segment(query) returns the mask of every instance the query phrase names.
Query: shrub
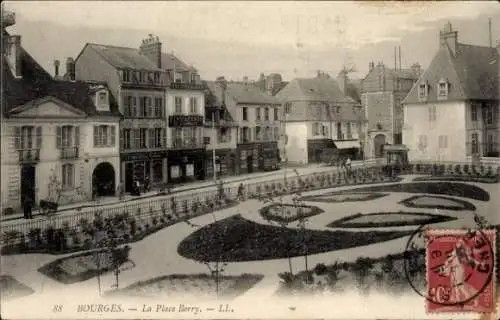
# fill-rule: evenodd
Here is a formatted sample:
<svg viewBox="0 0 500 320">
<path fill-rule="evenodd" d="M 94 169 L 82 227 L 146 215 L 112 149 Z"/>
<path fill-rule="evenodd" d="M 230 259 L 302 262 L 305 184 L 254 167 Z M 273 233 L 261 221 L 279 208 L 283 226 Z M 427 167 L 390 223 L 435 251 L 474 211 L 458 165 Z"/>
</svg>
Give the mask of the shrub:
<svg viewBox="0 0 500 320">
<path fill-rule="evenodd" d="M 15 213 L 14 209 L 10 207 L 8 207 L 4 209 L 2 214 L 6 216 L 11 215 Z"/>
<path fill-rule="evenodd" d="M 469 173 L 469 165 L 468 164 L 464 164 L 463 167 L 464 174 L 465 173 Z"/>
<path fill-rule="evenodd" d="M 461 168 L 460 164 L 456 164 L 455 167 L 455 174 L 459 175 L 460 173 L 461 175 Z"/>
<path fill-rule="evenodd" d="M 130 229 L 130 233 L 133 237 L 136 234 L 137 230 L 137 226 L 136 219 L 132 217 L 129 222 Z"/>
<path fill-rule="evenodd" d="M 152 222 L 153 226 L 156 226 L 158 223 L 158 219 L 155 217 L 153 217 Z"/>
<path fill-rule="evenodd" d="M 317 275 L 323 275 L 327 270 L 327 268 L 325 264 L 323 263 L 317 263 L 314 269 L 314 273 Z"/>
<path fill-rule="evenodd" d="M 189 214 L 189 204 L 187 199 L 186 198 L 183 202 L 183 213 L 187 215 Z"/>
</svg>

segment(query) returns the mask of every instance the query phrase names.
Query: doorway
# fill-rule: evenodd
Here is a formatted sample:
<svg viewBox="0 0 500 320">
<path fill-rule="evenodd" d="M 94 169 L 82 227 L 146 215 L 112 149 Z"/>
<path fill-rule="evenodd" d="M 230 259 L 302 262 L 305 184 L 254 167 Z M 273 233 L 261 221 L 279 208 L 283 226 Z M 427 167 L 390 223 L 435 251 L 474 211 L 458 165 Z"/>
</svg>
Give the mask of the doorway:
<svg viewBox="0 0 500 320">
<path fill-rule="evenodd" d="M 112 165 L 108 162 L 104 162 L 97 165 L 93 172 L 92 179 L 92 188 L 94 195 L 99 196 L 115 196 L 115 171 Z"/>
<path fill-rule="evenodd" d="M 386 139 L 385 135 L 381 134 L 379 134 L 375 136 L 374 141 L 374 145 L 375 157 L 381 157 L 383 156 L 383 152 L 384 144 L 386 143 Z"/>
<path fill-rule="evenodd" d="M 133 180 L 134 176 L 133 163 L 129 162 L 125 163 L 125 191 L 127 192 L 131 192 L 133 187 Z"/>
<path fill-rule="evenodd" d="M 35 200 L 36 174 L 36 166 L 23 166 L 21 169 L 21 206 L 27 198 L 31 199 L 34 204 Z"/>
<path fill-rule="evenodd" d="M 253 171 L 253 156 L 247 156 L 247 171 L 248 173 L 252 173 Z"/>
</svg>

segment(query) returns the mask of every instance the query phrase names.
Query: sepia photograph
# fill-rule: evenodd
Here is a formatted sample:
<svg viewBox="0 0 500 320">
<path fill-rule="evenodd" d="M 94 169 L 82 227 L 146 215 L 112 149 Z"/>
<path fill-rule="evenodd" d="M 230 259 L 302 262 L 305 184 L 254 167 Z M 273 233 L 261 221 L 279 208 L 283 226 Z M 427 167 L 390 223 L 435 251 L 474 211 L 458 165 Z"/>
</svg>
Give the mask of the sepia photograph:
<svg viewBox="0 0 500 320">
<path fill-rule="evenodd" d="M 1 2 L 1 58 L 0 293 L 1 319 L 498 319 L 500 315 L 500 271 L 498 267 L 500 209 L 500 2 L 488 1 L 11 1 Z"/>
</svg>

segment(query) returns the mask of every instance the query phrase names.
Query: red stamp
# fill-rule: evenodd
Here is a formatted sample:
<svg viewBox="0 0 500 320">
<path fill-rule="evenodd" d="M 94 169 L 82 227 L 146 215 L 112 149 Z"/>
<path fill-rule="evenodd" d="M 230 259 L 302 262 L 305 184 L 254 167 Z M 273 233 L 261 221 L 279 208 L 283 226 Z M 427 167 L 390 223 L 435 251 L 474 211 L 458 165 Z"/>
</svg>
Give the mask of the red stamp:
<svg viewBox="0 0 500 320">
<path fill-rule="evenodd" d="M 464 312 L 487 313 L 495 312 L 496 307 L 495 284 L 495 259 L 496 237 L 495 230 L 450 230 L 430 229 L 425 232 L 427 240 L 426 249 L 427 273 L 427 311 L 431 313 L 448 312 Z"/>
</svg>

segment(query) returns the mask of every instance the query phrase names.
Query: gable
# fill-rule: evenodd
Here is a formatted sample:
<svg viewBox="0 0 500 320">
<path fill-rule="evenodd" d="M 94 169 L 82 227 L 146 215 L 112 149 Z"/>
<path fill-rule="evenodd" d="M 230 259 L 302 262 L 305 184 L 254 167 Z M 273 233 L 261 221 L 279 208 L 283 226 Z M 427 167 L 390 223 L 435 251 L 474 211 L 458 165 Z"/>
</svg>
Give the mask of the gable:
<svg viewBox="0 0 500 320">
<path fill-rule="evenodd" d="M 22 106 L 15 108 L 11 111 L 11 116 L 14 117 L 42 118 L 79 118 L 84 117 L 87 115 L 80 110 L 73 107 L 55 98 L 51 97 L 47 97 L 41 99 L 32 101 Z"/>
</svg>

